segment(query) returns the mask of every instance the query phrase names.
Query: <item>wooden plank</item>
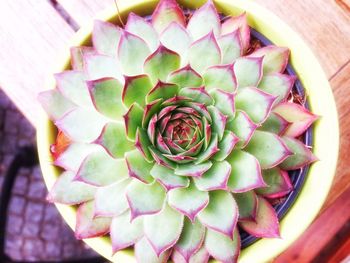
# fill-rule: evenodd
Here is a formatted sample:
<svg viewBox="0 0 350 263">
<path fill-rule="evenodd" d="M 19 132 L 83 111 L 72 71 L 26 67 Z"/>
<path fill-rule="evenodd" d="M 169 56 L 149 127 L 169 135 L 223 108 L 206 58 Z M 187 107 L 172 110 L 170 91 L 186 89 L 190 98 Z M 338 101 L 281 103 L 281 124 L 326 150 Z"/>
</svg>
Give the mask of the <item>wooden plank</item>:
<svg viewBox="0 0 350 263">
<path fill-rule="evenodd" d="M 334 255 L 338 248 L 342 247 L 342 244 L 346 243 L 350 236 L 350 229 L 349 225 L 350 219 L 350 194 L 350 187 L 342 195 L 338 197 L 334 204 L 318 217 L 314 223 L 307 230 L 296 242 L 274 261 L 274 263 L 311 262 L 335 262 L 327 260 Z"/>
<path fill-rule="evenodd" d="M 40 106 L 37 101 L 37 94 L 44 89 L 45 80 L 57 60 L 57 56 L 63 49 L 74 32 L 50 4 L 47 0 L 18 0 L 14 1 L 0 1 L 0 8 L 1 12 L 0 21 L 0 41 L 1 45 L 0 54 L 0 86 L 34 126 L 40 111 Z"/>
<path fill-rule="evenodd" d="M 304 38 L 319 59 L 328 77 L 330 77 L 345 63 L 350 59 L 350 45 L 348 39 L 350 35 L 350 18 L 342 8 L 333 1 L 325 0 L 292 1 L 288 0 L 282 0 L 278 1 L 272 0 L 254 0 L 273 12 L 284 20 Z M 57 0 L 79 25 L 83 25 L 93 17 L 98 12 L 108 7 L 113 6 L 113 0 L 107 0 L 103 1 L 95 0 Z"/>
</svg>

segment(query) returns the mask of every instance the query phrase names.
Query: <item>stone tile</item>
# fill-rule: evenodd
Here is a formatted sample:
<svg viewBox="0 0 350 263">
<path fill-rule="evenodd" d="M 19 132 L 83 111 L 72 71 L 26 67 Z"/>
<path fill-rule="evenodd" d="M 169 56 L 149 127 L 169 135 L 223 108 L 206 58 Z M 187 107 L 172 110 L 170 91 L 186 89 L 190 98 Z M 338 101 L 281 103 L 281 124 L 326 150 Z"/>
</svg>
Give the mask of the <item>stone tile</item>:
<svg viewBox="0 0 350 263">
<path fill-rule="evenodd" d="M 11 214 L 8 218 L 7 228 L 6 231 L 7 235 L 20 235 L 22 232 L 23 227 L 24 223 L 24 218 L 18 215 Z"/>
<path fill-rule="evenodd" d="M 43 216 L 43 213 L 45 204 L 41 203 L 37 203 L 29 202 L 26 207 L 25 216 L 26 223 L 27 222 L 34 223 L 38 223 L 42 220 Z"/>
<path fill-rule="evenodd" d="M 26 201 L 23 196 L 13 195 L 10 202 L 9 209 L 11 213 L 15 214 L 20 215 L 24 213 L 25 203 L 26 205 Z"/>
<path fill-rule="evenodd" d="M 40 181 L 32 181 L 29 186 L 28 194 L 28 198 L 29 197 L 37 199 L 45 200 L 47 193 L 47 191 L 45 186 L 42 180 Z"/>
<path fill-rule="evenodd" d="M 19 175 L 16 179 L 13 191 L 16 194 L 25 195 L 29 186 L 29 180 L 27 176 Z"/>
</svg>

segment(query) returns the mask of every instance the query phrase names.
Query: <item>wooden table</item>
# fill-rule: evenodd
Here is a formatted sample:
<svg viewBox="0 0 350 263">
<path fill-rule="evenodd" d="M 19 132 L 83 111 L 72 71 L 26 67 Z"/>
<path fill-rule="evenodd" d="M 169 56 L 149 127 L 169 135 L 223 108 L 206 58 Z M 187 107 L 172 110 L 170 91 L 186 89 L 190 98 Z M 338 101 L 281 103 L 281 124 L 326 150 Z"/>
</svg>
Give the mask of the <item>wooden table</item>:
<svg viewBox="0 0 350 263">
<path fill-rule="evenodd" d="M 275 262 L 309 262 L 313 260 L 317 262 L 339 262 L 350 254 L 350 151 L 350 82 L 350 0 L 255 0 L 262 5 L 273 11 L 284 20 L 302 36 L 316 54 L 328 77 L 332 87 L 338 107 L 340 123 L 341 139 L 340 157 L 336 177 L 330 194 L 319 216 L 310 228 L 297 242 L 278 258 Z M 40 110 L 36 97 L 39 92 L 45 89 L 44 82 L 57 60 L 57 56 L 64 49 L 76 30 L 94 16 L 99 11 L 114 4 L 112 0 L 0 0 L 0 86 L 35 127 Z"/>
</svg>

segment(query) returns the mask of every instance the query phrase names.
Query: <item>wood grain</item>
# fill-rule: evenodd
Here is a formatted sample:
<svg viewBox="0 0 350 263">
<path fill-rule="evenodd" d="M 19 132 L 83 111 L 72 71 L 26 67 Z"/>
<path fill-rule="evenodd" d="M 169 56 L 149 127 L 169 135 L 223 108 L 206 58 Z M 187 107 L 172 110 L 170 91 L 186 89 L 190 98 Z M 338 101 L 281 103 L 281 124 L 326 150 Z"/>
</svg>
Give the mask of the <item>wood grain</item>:
<svg viewBox="0 0 350 263">
<path fill-rule="evenodd" d="M 42 0 L 18 0 L 14 1 L 0 1 L 0 41 L 1 45 L 0 54 L 0 86 L 10 98 L 30 121 L 34 126 L 38 116 L 40 108 L 36 98 L 39 91 L 45 90 L 44 83 L 49 73 L 56 61 L 57 56 L 65 46 L 73 34 L 73 31 L 49 3 L 48 1 Z"/>
</svg>

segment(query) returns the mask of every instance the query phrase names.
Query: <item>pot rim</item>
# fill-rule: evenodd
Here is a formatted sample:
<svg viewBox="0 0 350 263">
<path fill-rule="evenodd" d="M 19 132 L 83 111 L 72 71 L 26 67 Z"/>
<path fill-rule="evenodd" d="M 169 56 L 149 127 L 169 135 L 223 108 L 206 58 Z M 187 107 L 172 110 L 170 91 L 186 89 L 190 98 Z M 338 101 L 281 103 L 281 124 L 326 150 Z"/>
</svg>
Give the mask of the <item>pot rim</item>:
<svg viewBox="0 0 350 263">
<path fill-rule="evenodd" d="M 332 92 L 326 76 L 312 52 L 298 34 L 274 14 L 258 4 L 251 1 L 241 0 L 215 0 L 215 4 L 220 12 L 231 15 L 237 15 L 246 10 L 249 25 L 262 34 L 278 46 L 287 46 L 291 51 L 290 63 L 293 67 L 304 87 L 306 92 L 311 111 L 321 117 L 313 126 L 313 152 L 321 160 L 311 165 L 304 184 L 296 200 L 280 223 L 281 239 L 271 239 L 263 238 L 243 250 L 238 262 L 264 262 L 269 261 L 280 254 L 302 234 L 315 218 L 322 206 L 327 196 L 335 175 L 339 146 L 339 126 L 336 107 Z M 55 140 L 54 126 L 43 111 L 37 129 L 37 142 L 40 164 L 46 186 L 50 189 L 59 175 L 59 169 L 53 165 L 50 149 L 50 144 Z M 114 262 L 134 262 L 135 258 L 131 249 L 121 251 L 112 256 L 111 244 L 108 237 L 99 237 L 84 240 L 90 247 L 106 258 Z M 61 56 L 61 61 L 53 72 L 60 72 L 68 67 L 70 58 L 69 47 L 82 45 L 91 35 L 93 25 L 92 21 L 76 33 L 68 47 Z M 157 2 L 156 0 L 120 0 L 118 3 L 121 15 L 125 17 L 129 12 L 138 10 L 142 13 L 153 10 Z M 65 205 L 55 204 L 61 215 L 71 228 L 75 229 L 76 211 L 74 207 Z M 117 22 L 116 6 L 112 6 L 94 17 L 101 20 Z M 191 9 L 201 6 L 205 1 L 179 0 L 180 4 Z M 52 89 L 56 87 L 54 77 L 50 76 L 47 81 L 46 89 Z"/>
</svg>

